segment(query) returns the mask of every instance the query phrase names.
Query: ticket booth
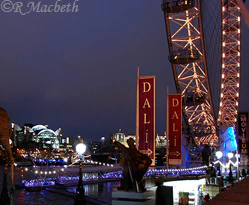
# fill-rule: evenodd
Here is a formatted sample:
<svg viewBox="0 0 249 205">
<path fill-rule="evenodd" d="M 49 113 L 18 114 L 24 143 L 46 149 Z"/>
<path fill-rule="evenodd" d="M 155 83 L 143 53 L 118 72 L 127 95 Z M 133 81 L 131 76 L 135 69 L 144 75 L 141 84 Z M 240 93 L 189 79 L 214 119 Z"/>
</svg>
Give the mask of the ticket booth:
<svg viewBox="0 0 249 205">
<path fill-rule="evenodd" d="M 173 187 L 173 199 L 174 205 L 182 204 L 197 205 L 201 204 L 204 194 L 207 194 L 204 192 L 205 186 L 205 182 L 206 184 L 205 178 L 202 179 L 194 180 L 193 179 L 189 180 L 181 180 L 165 182 L 164 181 L 163 186 L 169 186 Z"/>
</svg>

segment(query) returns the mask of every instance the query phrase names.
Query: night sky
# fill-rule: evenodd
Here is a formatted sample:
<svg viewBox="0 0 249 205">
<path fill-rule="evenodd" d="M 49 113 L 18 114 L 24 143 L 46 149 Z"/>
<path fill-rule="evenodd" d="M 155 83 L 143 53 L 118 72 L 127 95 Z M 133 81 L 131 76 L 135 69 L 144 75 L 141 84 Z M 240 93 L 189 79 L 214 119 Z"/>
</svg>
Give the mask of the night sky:
<svg viewBox="0 0 249 205">
<path fill-rule="evenodd" d="M 161 0 L 80 0 L 77 4 L 80 11 L 67 13 L 57 12 L 45 13 L 32 12 L 23 16 L 18 12 L 6 12 L 0 11 L 0 64 L 1 68 L 0 93 L 0 106 L 8 111 L 11 121 L 21 126 L 25 123 L 42 124 L 47 124 L 49 128 L 55 130 L 61 127 L 64 135 L 74 138 L 79 135 L 88 141 L 97 141 L 103 136 L 107 137 L 120 129 L 127 134 L 135 134 L 136 83 L 137 73 L 137 67 L 140 67 L 140 75 L 156 75 L 156 118 L 157 122 L 156 126 L 158 135 L 163 135 L 165 130 L 166 108 L 166 89 L 168 85 L 171 93 L 175 93 L 175 86 L 171 67 L 168 61 L 168 47 L 163 13 L 161 9 Z M 248 79 L 249 30 L 242 21 L 242 68 L 241 91 L 241 110 L 249 110 Z M 41 4 L 53 5 L 57 0 L 41 0 Z M 22 0 L 24 4 L 39 0 Z M 61 3 L 75 2 L 72 0 L 62 0 Z M 249 9 L 249 0 L 245 3 Z"/>
</svg>

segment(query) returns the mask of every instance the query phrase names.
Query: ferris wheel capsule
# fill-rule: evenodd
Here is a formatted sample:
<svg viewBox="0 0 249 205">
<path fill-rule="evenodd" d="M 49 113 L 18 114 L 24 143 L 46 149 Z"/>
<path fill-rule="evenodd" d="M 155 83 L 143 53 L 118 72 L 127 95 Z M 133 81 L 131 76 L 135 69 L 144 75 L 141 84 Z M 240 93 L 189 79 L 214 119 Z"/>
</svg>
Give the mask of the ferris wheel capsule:
<svg viewBox="0 0 249 205">
<path fill-rule="evenodd" d="M 163 0 L 163 3 L 161 5 L 162 10 L 166 13 L 177 13 L 182 12 L 194 7 L 195 5 L 195 0 Z"/>
</svg>

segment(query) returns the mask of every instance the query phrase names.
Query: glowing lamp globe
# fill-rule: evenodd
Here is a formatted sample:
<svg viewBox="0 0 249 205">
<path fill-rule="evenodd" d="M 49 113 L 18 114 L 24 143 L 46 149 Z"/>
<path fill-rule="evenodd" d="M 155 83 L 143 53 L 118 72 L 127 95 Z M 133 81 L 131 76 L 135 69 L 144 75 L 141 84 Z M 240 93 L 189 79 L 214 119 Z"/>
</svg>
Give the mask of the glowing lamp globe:
<svg viewBox="0 0 249 205">
<path fill-rule="evenodd" d="M 228 155 L 229 160 L 230 159 L 233 158 L 234 154 L 233 156 L 233 153 L 229 152 Z"/>
<path fill-rule="evenodd" d="M 76 148 L 76 152 L 80 155 L 83 155 L 86 150 L 86 145 L 82 143 L 78 143 L 80 144 L 77 144 Z"/>
<path fill-rule="evenodd" d="M 221 151 L 217 151 L 216 153 L 216 157 L 219 159 L 222 157 L 223 153 Z"/>
</svg>

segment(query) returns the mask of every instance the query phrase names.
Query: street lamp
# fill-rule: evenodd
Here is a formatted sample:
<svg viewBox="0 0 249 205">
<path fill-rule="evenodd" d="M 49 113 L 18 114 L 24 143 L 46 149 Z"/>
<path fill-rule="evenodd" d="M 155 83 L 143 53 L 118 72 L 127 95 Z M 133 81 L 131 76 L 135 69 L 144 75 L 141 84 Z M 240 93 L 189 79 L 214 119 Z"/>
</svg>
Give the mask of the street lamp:
<svg viewBox="0 0 249 205">
<path fill-rule="evenodd" d="M 82 156 L 86 150 L 86 145 L 82 143 L 78 143 L 80 144 L 77 144 L 76 149 L 76 153 L 77 151 L 78 155 Z"/>
<path fill-rule="evenodd" d="M 228 156 L 229 159 L 233 158 L 234 154 L 231 152 L 229 152 L 227 156 Z"/>
<path fill-rule="evenodd" d="M 220 151 L 217 151 L 216 154 L 217 159 L 219 160 L 223 155 L 224 154 Z M 220 165 L 220 161 L 218 164 L 217 171 L 218 169 L 218 176 L 221 176 L 221 172 L 220 167 L 221 169 Z"/>
<path fill-rule="evenodd" d="M 79 180 L 78 185 L 76 190 L 76 194 L 75 201 L 74 205 L 84 205 L 86 204 L 85 197 L 84 198 L 85 191 L 83 187 L 83 183 L 82 179 L 83 175 L 82 170 L 82 161 L 80 161 L 79 172 Z M 86 150 L 86 145 L 82 144 L 84 143 L 81 143 L 77 144 L 76 148 L 76 152 L 77 152 L 79 157 L 82 157 L 84 153 Z"/>
<path fill-rule="evenodd" d="M 233 183 L 233 177 L 232 168 L 232 164 L 230 163 L 229 169 L 229 173 L 228 180 L 230 183 Z M 233 159 L 234 154 L 231 152 L 229 152 L 227 156 L 228 156 L 228 157 L 230 161 L 232 157 Z"/>
<path fill-rule="evenodd" d="M 223 153 L 221 151 L 218 151 L 216 152 L 216 156 L 219 160 L 223 155 Z"/>
</svg>

